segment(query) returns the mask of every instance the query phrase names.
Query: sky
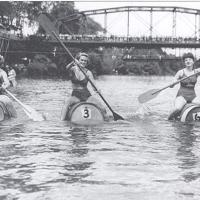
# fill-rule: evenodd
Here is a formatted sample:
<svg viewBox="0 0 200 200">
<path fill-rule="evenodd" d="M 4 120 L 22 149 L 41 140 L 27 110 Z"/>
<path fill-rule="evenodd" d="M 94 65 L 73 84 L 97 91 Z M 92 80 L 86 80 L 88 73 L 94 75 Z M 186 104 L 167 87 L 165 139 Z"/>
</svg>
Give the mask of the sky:
<svg viewBox="0 0 200 200">
<path fill-rule="evenodd" d="M 192 8 L 196 9 L 200 9 L 200 1 L 172 1 L 168 0 L 170 1 L 75 1 L 75 7 L 81 10 L 88 10 L 106 8 L 112 7 L 129 6 L 176 6 Z"/>
<path fill-rule="evenodd" d="M 170 6 L 183 7 L 196 9 L 200 9 L 200 0 L 196 1 L 179 1 L 181 0 L 175 1 L 144 1 L 140 0 L 142 1 L 75 1 L 75 8 L 79 9 L 80 11 L 96 9 L 107 8 L 117 7 L 130 6 Z"/>
<path fill-rule="evenodd" d="M 91 10 L 96 9 L 129 6 L 170 6 L 191 8 L 196 9 L 200 9 L 200 1 L 122 1 L 75 1 L 75 7 L 80 11 Z M 130 12 L 129 35 L 132 36 L 141 36 L 150 34 L 149 30 L 150 22 L 150 12 Z M 173 31 L 172 28 L 173 22 L 173 18 L 172 13 L 166 12 L 163 13 L 153 12 L 153 36 L 171 36 Z M 107 24 L 108 34 L 117 34 L 121 36 L 127 36 L 127 13 L 123 12 L 125 13 L 120 13 L 108 14 L 107 19 Z M 177 13 L 176 32 L 177 36 L 190 37 L 195 36 L 195 16 L 188 14 Z M 101 24 L 104 28 L 104 15 L 94 15 L 96 16 L 91 16 L 94 20 Z M 200 30 L 200 20 L 197 18 L 197 26 Z"/>
</svg>

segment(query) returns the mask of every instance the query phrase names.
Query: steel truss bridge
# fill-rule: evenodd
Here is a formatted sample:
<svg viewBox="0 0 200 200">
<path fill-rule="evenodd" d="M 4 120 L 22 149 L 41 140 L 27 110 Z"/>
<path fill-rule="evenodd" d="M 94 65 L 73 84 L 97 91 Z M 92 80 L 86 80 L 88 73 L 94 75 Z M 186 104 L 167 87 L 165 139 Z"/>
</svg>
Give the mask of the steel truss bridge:
<svg viewBox="0 0 200 200">
<path fill-rule="evenodd" d="M 86 16 L 104 15 L 104 36 L 88 36 L 83 34 L 81 35 L 71 35 L 73 36 L 65 35 L 61 35 L 61 39 L 62 39 L 70 46 L 79 46 L 86 45 L 92 47 L 102 46 L 111 47 L 113 46 L 118 47 L 126 47 L 149 48 L 158 48 L 162 47 L 167 48 L 200 48 L 200 10 L 196 9 L 186 8 L 181 7 L 145 6 L 127 6 L 125 7 L 121 7 L 101 9 L 91 10 L 79 12 L 59 19 L 61 22 L 67 26 L 68 23 L 79 18 L 85 19 L 86 23 Z M 127 28 L 126 37 L 118 37 L 117 35 L 108 37 L 107 35 L 108 25 L 108 20 L 109 14 L 114 13 L 119 13 L 122 12 L 127 12 L 127 20 L 123 23 L 127 24 Z M 145 26 L 148 26 L 148 35 L 142 36 L 131 36 L 130 31 L 130 26 L 131 20 L 135 20 L 130 18 L 130 13 L 137 13 L 135 12 L 149 13 L 149 23 Z M 166 27 L 171 30 L 171 35 L 166 37 L 158 36 L 154 36 L 154 21 L 158 19 L 154 19 L 154 14 L 159 12 L 160 13 L 168 12 L 171 17 L 171 27 Z M 177 17 L 177 13 L 189 15 L 193 17 L 193 34 L 188 37 L 182 37 L 178 35 L 177 30 L 178 22 Z M 87 29 L 87 23 L 82 25 Z M 84 22 L 84 20 L 81 21 Z"/>
<path fill-rule="evenodd" d="M 154 28 L 153 21 L 155 20 L 153 17 L 154 13 L 159 12 L 164 13 L 162 12 L 167 12 L 171 13 L 172 16 L 171 37 L 175 38 L 177 35 L 176 36 L 177 24 L 177 13 L 187 14 L 195 16 L 194 17 L 194 37 L 200 37 L 200 10 L 196 9 L 187 8 L 181 7 L 174 7 L 154 6 L 128 6 L 124 7 L 118 7 L 114 8 L 100 9 L 84 11 L 67 16 L 63 18 L 58 19 L 64 23 L 74 20 L 78 17 L 83 17 L 95 15 L 104 15 L 104 29 L 106 34 L 108 28 L 107 23 L 108 15 L 112 13 L 126 12 L 127 14 L 127 22 L 126 20 L 127 28 L 127 37 L 131 36 L 129 32 L 130 28 L 130 13 L 133 12 L 148 12 L 149 14 L 150 21 L 149 22 L 149 36 L 153 38 L 153 32 Z"/>
<path fill-rule="evenodd" d="M 57 22 L 61 22 L 68 30 L 68 24 L 78 19 L 82 22 L 82 33 L 75 35 L 70 33 L 70 29 L 68 34 L 60 34 L 60 37 L 67 47 L 89 48 L 108 47 L 129 48 L 133 47 L 138 48 L 143 48 L 147 49 L 160 48 L 183 49 L 188 48 L 195 49 L 200 49 L 200 10 L 196 9 L 187 8 L 181 7 L 174 7 L 152 6 L 128 6 L 124 7 L 120 7 L 100 9 L 83 11 L 79 12 L 73 14 L 57 20 Z M 108 18 L 111 13 L 126 13 L 127 17 L 124 23 L 126 26 L 126 36 L 118 36 L 117 34 L 108 36 Z M 131 35 L 130 27 L 134 19 L 131 14 L 134 13 L 139 13 L 139 12 L 148 14 L 148 22 L 146 26 L 148 30 L 148 34 L 144 36 Z M 97 35 L 88 35 L 84 34 L 84 28 L 87 29 L 87 17 L 96 15 L 102 15 L 104 20 L 103 34 L 101 36 Z M 161 35 L 155 35 L 155 20 L 156 22 L 155 13 L 169 13 L 170 19 L 170 24 L 171 24 L 168 28 L 171 34 L 165 37 Z M 179 24 L 178 15 L 184 15 L 192 17 L 192 34 L 186 37 L 180 36 L 178 32 L 178 28 Z M 45 39 L 41 42 L 48 42 L 55 46 L 60 44 L 58 42 L 53 40 L 47 36 L 41 36 Z M 9 38 L 9 41 L 17 40 L 13 38 Z M 28 39 L 20 39 L 26 43 Z"/>
<path fill-rule="evenodd" d="M 87 30 L 87 23 L 83 24 L 87 21 L 87 16 L 91 16 L 102 15 L 104 20 L 104 35 L 99 36 L 97 35 L 87 35 L 83 34 L 79 35 L 60 35 L 60 37 L 67 46 L 72 47 L 82 47 L 87 46 L 88 48 L 101 47 L 101 46 L 106 47 L 132 48 L 130 47 L 149 49 L 157 48 L 161 48 L 180 49 L 178 50 L 187 48 L 192 49 L 196 52 L 197 49 L 200 49 L 200 10 L 182 7 L 178 7 L 150 6 L 128 6 L 124 7 L 119 7 L 102 9 L 90 10 L 84 11 L 67 16 L 59 19 L 62 23 L 66 25 L 70 22 L 77 19 L 82 19 L 83 27 Z M 123 24 L 126 24 L 126 37 L 117 36 L 117 34 L 108 36 L 108 18 L 111 13 L 127 13 L 126 19 Z M 130 30 L 130 26 L 134 20 L 134 13 L 145 13 L 149 16 L 148 24 L 145 25 L 148 29 L 148 34 L 144 36 L 133 36 Z M 170 26 L 166 25 L 169 30 L 171 34 L 167 36 L 163 37 L 162 35 L 155 35 L 155 30 L 156 26 L 155 21 L 158 21 L 154 15 L 158 13 L 168 13 L 167 17 L 170 17 Z M 192 18 L 191 27 L 192 35 L 185 37 L 179 35 L 178 31 L 178 27 L 180 22 L 177 18 L 183 15 L 187 18 L 188 17 Z M 184 29 L 182 32 L 186 31 Z"/>
</svg>

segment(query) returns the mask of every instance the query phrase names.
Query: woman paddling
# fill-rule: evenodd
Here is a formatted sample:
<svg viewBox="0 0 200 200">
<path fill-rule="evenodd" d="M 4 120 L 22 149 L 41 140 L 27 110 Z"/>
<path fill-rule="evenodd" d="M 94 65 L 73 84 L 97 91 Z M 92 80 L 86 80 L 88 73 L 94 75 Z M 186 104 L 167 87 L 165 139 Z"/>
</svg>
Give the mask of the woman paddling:
<svg viewBox="0 0 200 200">
<path fill-rule="evenodd" d="M 17 113 L 12 103 L 12 102 L 9 97 L 5 95 L 4 89 L 8 88 L 10 85 L 10 83 L 7 76 L 6 72 L 2 69 L 4 64 L 4 60 L 3 56 L 0 55 L 0 99 L 1 105 L 2 103 L 5 107 L 5 112 L 8 116 L 9 117 L 17 117 Z"/>
<path fill-rule="evenodd" d="M 78 67 L 81 67 L 92 82 L 94 81 L 93 75 L 91 71 L 86 68 L 89 59 L 88 58 L 88 54 L 84 53 L 79 53 L 76 58 L 79 64 L 79 66 L 77 66 L 77 63 L 73 61 L 73 62 L 67 65 L 66 69 L 69 71 L 70 79 L 72 83 L 72 88 L 73 90 L 70 98 L 66 100 L 64 106 L 62 110 L 61 116 L 61 120 L 69 120 L 68 117 L 68 113 L 71 107 L 75 104 L 81 102 L 90 102 L 94 103 L 102 110 L 104 115 L 106 115 L 106 111 L 104 107 L 102 105 L 96 98 L 92 97 L 92 96 L 88 88 L 88 80 Z"/>
<path fill-rule="evenodd" d="M 191 77 L 187 79 L 180 82 L 180 87 L 177 94 L 176 98 L 175 98 L 173 110 L 171 112 L 168 118 L 170 120 L 176 119 L 179 116 L 180 112 L 183 108 L 186 103 L 193 103 L 200 104 L 200 100 L 197 96 L 196 98 L 195 87 L 197 80 L 198 75 L 191 76 Z M 200 68 L 196 69 L 194 67 L 194 57 L 192 53 L 185 53 L 183 56 L 183 60 L 185 67 L 185 68 L 178 71 L 175 76 L 175 81 L 177 81 L 181 79 L 196 73 L 200 72 Z"/>
</svg>

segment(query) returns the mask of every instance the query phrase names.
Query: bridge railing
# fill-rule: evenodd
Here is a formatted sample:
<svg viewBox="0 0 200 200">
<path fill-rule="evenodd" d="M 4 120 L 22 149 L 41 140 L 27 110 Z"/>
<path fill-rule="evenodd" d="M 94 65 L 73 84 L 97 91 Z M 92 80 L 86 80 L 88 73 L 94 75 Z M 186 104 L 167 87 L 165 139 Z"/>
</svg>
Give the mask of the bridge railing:
<svg viewBox="0 0 200 200">
<path fill-rule="evenodd" d="M 127 42 L 142 43 L 140 42 L 147 43 L 155 43 L 159 42 L 164 43 L 200 43 L 200 38 L 194 37 L 158 37 L 160 36 L 154 37 L 148 36 L 134 37 L 130 37 L 112 36 L 112 35 L 108 37 L 104 36 L 90 35 L 76 35 L 60 34 L 60 39 L 64 41 L 91 41 L 111 42 Z"/>
<path fill-rule="evenodd" d="M 122 56 L 122 60 L 127 61 L 138 61 L 142 60 L 140 61 L 149 60 L 155 61 L 170 60 L 181 60 L 181 57 L 172 56 L 166 55 L 134 55 L 126 54 Z"/>
</svg>

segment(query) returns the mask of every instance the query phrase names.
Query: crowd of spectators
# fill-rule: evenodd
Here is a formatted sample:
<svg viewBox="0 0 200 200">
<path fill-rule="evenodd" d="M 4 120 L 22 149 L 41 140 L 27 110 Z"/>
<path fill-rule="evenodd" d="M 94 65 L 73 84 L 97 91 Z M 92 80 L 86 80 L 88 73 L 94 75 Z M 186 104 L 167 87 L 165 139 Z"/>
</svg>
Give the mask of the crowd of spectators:
<svg viewBox="0 0 200 200">
<path fill-rule="evenodd" d="M 157 42 L 164 43 L 200 43 L 200 38 L 196 37 L 169 37 L 171 36 L 162 37 L 158 36 L 154 37 L 149 36 L 133 37 L 128 37 L 122 36 L 124 37 L 111 35 L 110 36 L 106 36 L 100 35 L 102 36 L 94 35 L 76 35 L 60 34 L 60 39 L 64 41 L 90 41 L 117 42 L 124 42 L 147 43 L 159 43 Z"/>
<path fill-rule="evenodd" d="M 76 34 L 72 35 L 66 34 L 59 34 L 60 39 L 63 41 L 75 41 L 79 42 L 83 41 L 92 42 L 107 42 L 126 43 L 130 42 L 137 43 L 170 43 L 174 44 L 175 43 L 179 44 L 182 43 L 195 44 L 200 43 L 200 37 L 174 37 L 168 36 L 162 37 L 158 36 L 154 37 L 148 36 L 134 37 L 128 36 L 130 37 L 122 36 L 118 36 L 112 35 L 108 36 L 100 35 L 82 35 Z M 4 32 L 0 31 L 0 37 L 4 37 L 12 39 L 28 39 L 29 36 L 25 37 L 20 34 L 9 34 L 8 32 Z M 52 40 L 50 36 L 42 34 L 36 36 L 38 37 L 48 41 Z"/>
</svg>

